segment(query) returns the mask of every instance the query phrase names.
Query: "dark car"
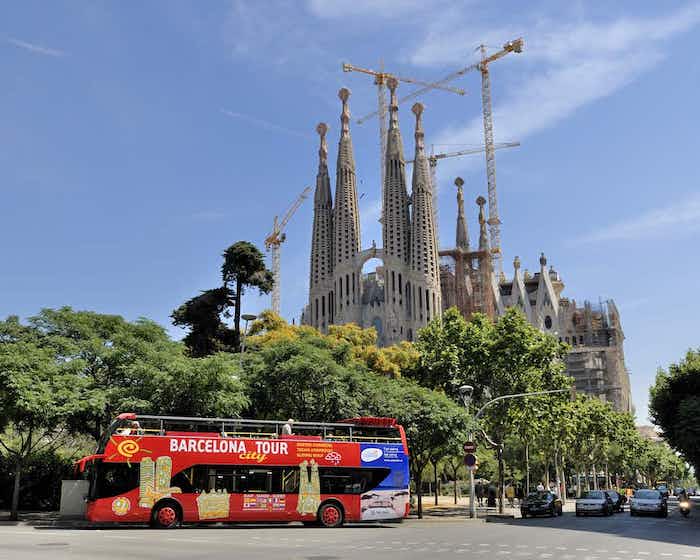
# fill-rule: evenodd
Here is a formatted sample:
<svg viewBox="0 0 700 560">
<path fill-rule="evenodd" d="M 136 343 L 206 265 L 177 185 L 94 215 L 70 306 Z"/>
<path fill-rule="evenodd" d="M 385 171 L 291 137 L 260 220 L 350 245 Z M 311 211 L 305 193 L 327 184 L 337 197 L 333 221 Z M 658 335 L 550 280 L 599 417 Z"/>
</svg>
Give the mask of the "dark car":
<svg viewBox="0 0 700 560">
<path fill-rule="evenodd" d="M 613 505 L 613 510 L 616 512 L 622 512 L 623 506 L 627 500 L 625 496 L 621 494 L 614 490 L 606 490 L 605 492 L 612 501 Z"/>
<path fill-rule="evenodd" d="M 600 514 L 604 516 L 612 515 L 614 510 L 613 501 L 606 491 L 598 490 L 592 490 L 584 493 L 576 502 L 576 516 L 595 514 Z"/>
<path fill-rule="evenodd" d="M 529 515 L 533 516 L 542 515 L 548 515 L 552 517 L 556 515 L 562 516 L 563 511 L 561 499 L 551 492 L 547 491 L 532 492 L 521 502 L 521 514 L 524 519 Z"/>
</svg>

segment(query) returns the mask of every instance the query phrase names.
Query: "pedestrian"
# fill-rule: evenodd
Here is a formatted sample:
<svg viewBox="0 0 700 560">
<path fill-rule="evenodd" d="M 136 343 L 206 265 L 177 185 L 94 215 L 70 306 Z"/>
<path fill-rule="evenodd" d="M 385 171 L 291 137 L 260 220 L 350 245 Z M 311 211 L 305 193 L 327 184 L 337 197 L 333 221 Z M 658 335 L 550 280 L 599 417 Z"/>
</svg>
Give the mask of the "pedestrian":
<svg viewBox="0 0 700 560">
<path fill-rule="evenodd" d="M 537 491 L 540 492 L 544 492 L 545 488 L 542 482 L 539 482 L 536 488 Z"/>
<path fill-rule="evenodd" d="M 475 491 L 475 496 L 477 500 L 478 506 L 482 506 L 483 494 L 483 489 L 481 481 L 480 480 L 476 482 Z"/>
<path fill-rule="evenodd" d="M 283 426 L 282 429 L 282 434 L 285 435 L 291 435 L 293 434 L 292 430 L 292 426 L 294 422 L 294 420 L 290 418 L 287 421 Z"/>
<path fill-rule="evenodd" d="M 487 497 L 487 507 L 494 507 L 496 506 L 496 502 L 497 490 L 495 485 L 494 484 L 490 484 L 487 491 L 488 492 Z"/>
<path fill-rule="evenodd" d="M 506 487 L 505 491 L 506 497 L 508 501 L 511 508 L 514 507 L 515 491 L 515 490 L 512 484 L 508 484 Z"/>
</svg>

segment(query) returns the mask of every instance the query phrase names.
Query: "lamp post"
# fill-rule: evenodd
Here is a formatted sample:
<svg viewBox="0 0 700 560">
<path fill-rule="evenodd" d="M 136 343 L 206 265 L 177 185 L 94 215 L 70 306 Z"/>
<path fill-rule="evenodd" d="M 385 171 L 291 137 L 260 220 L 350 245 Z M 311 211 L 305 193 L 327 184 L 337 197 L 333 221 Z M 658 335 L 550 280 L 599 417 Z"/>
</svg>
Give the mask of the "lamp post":
<svg viewBox="0 0 700 560">
<path fill-rule="evenodd" d="M 572 389 L 558 389 L 552 390 L 540 391 L 503 395 L 490 400 L 481 407 L 472 418 L 472 424 L 475 424 L 485 411 L 487 407 L 496 402 L 508 399 L 566 392 L 570 392 Z M 492 446 L 496 446 L 499 451 L 499 483 L 500 487 L 499 506 L 499 513 L 503 513 L 502 447 L 502 444 L 496 444 L 490 440 L 486 434 L 482 432 L 484 436 Z M 470 510 L 469 514 L 470 518 L 476 518 L 476 505 L 473 498 L 475 489 L 473 471 L 470 469 Z M 468 409 L 473 391 L 473 387 L 468 385 L 459 387 L 459 392 L 466 408 Z M 472 434 L 470 430 L 470 441 L 472 438 Z"/>
<path fill-rule="evenodd" d="M 248 325 L 249 321 L 253 321 L 257 319 L 257 316 L 253 314 L 244 314 L 240 317 L 245 321 L 244 328 L 241 342 L 241 346 L 239 358 L 239 364 L 242 368 L 242 358 L 245 351 L 245 343 L 248 329 Z"/>
</svg>

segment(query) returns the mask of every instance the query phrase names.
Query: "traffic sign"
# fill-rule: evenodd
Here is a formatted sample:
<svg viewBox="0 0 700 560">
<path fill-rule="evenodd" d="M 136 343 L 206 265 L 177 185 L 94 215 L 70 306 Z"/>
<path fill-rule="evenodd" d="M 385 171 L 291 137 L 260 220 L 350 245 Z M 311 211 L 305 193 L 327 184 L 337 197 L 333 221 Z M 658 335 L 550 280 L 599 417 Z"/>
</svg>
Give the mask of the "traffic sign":
<svg viewBox="0 0 700 560">
<path fill-rule="evenodd" d="M 464 461 L 465 465 L 469 468 L 475 468 L 477 464 L 478 461 L 476 455 L 475 455 L 471 453 L 467 453 L 466 455 L 465 453 Z"/>
<path fill-rule="evenodd" d="M 476 451 L 476 446 L 475 442 L 470 441 L 463 443 L 463 449 L 465 453 L 472 453 Z"/>
</svg>

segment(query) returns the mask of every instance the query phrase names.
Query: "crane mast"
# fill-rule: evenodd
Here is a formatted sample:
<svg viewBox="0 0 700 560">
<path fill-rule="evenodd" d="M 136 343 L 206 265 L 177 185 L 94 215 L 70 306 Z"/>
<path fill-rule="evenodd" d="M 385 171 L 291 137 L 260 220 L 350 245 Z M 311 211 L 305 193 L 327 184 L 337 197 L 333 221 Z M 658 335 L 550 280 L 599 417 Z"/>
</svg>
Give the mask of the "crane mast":
<svg viewBox="0 0 700 560">
<path fill-rule="evenodd" d="M 502 253 L 500 235 L 500 222 L 498 208 L 496 184 L 495 151 L 493 133 L 493 119 L 489 70 L 488 66 L 490 62 L 505 55 L 510 52 L 522 53 L 523 39 L 519 38 L 504 45 L 503 50 L 487 58 L 485 45 L 480 45 L 481 61 L 479 68 L 482 78 L 482 87 L 481 87 L 485 153 L 488 193 L 488 222 L 491 248 L 493 256 L 493 268 L 496 275 L 499 280 L 503 272 Z"/>
<path fill-rule="evenodd" d="M 284 231 L 291 218 L 296 212 L 311 191 L 311 187 L 306 187 L 298 197 L 294 201 L 287 210 L 281 220 L 276 214 L 273 220 L 273 227 L 272 232 L 265 238 L 265 248 L 271 252 L 272 269 L 273 275 L 272 302 L 272 308 L 273 312 L 279 315 L 281 311 L 281 244 L 286 241 L 286 234 Z"/>
<path fill-rule="evenodd" d="M 373 76 L 375 77 L 374 83 L 377 87 L 378 103 L 378 110 L 370 116 L 379 115 L 380 153 L 379 161 L 380 163 L 380 174 L 382 203 L 384 199 L 385 164 L 384 159 L 386 153 L 387 139 L 387 129 L 386 116 L 387 112 L 386 95 L 386 82 L 389 78 L 393 78 L 398 81 L 423 86 L 422 91 L 429 91 L 433 89 L 438 89 L 462 95 L 466 93 L 462 88 L 456 88 L 433 82 L 428 82 L 410 78 L 397 76 L 383 71 L 383 62 L 379 72 L 369 69 L 355 66 L 344 62 L 342 67 L 344 72 L 358 72 Z M 356 121 L 359 125 L 366 120 L 368 117 Z M 382 211 L 380 223 L 382 220 L 384 212 L 382 207 Z"/>
</svg>

